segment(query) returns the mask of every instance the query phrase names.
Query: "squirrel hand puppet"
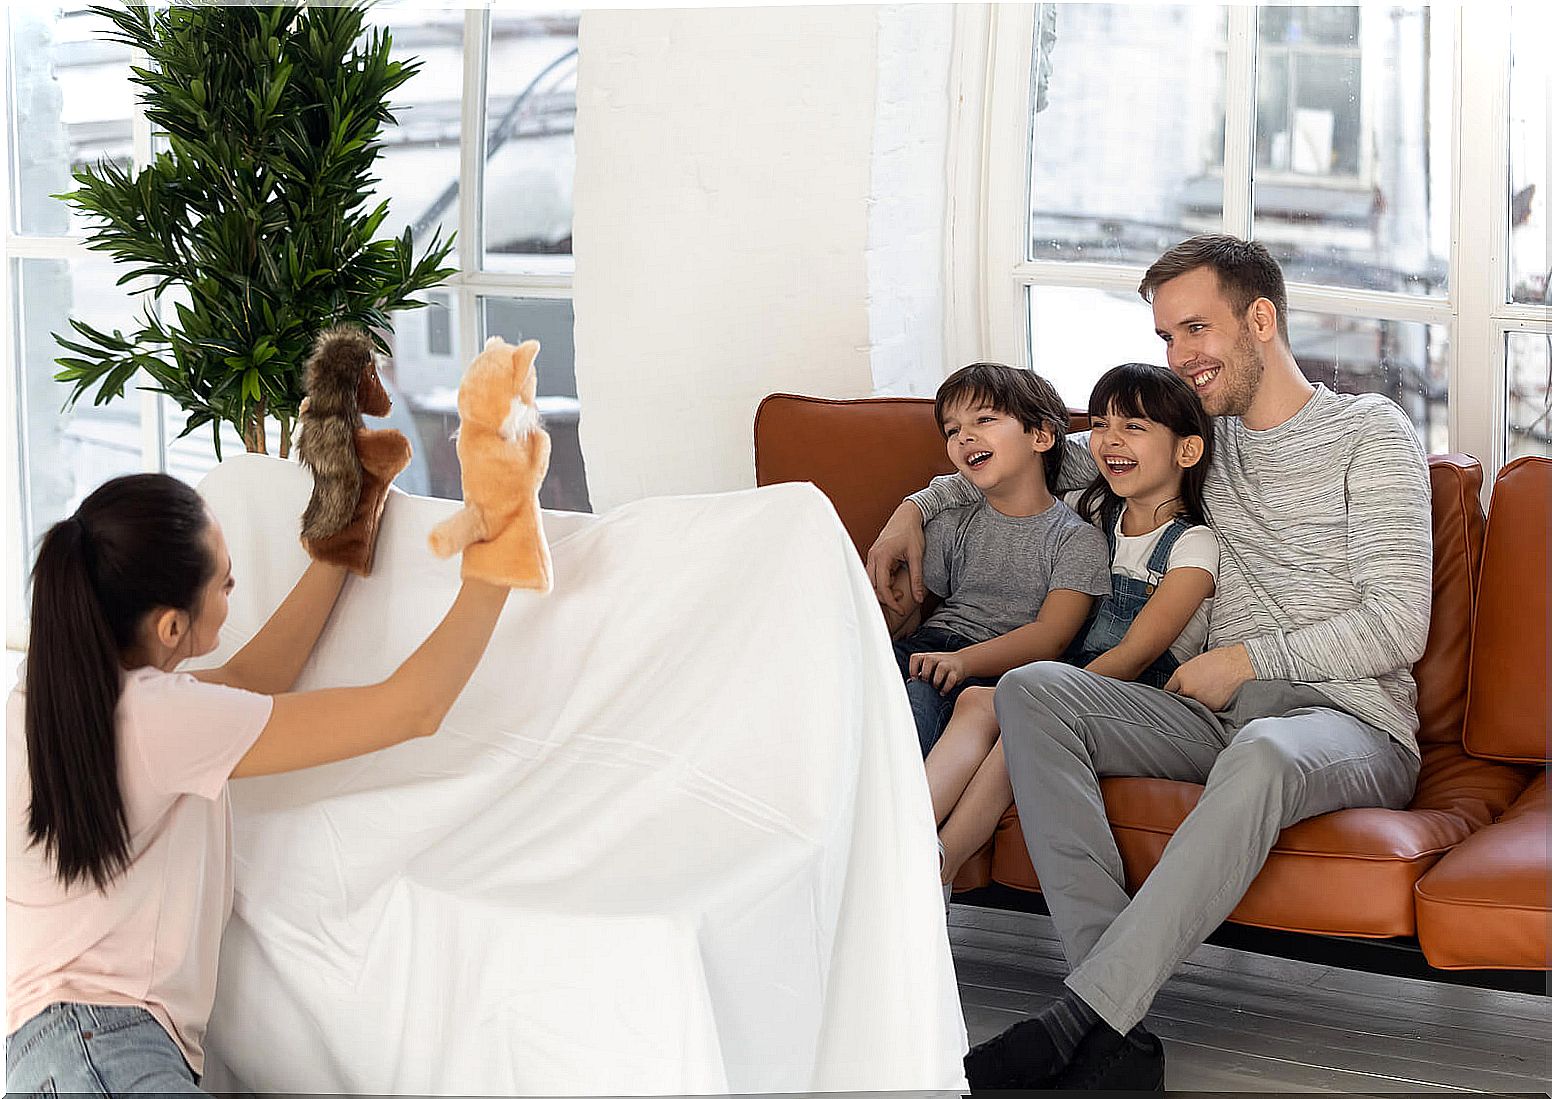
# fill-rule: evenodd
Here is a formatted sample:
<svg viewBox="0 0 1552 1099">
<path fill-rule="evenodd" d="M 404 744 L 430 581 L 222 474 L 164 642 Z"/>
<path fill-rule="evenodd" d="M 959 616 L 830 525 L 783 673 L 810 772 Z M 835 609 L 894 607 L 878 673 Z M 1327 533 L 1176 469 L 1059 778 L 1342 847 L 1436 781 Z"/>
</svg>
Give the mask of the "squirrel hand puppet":
<svg viewBox="0 0 1552 1099">
<path fill-rule="evenodd" d="M 528 340 L 515 347 L 493 336 L 465 373 L 457 395 L 460 418 L 457 452 L 461 467 L 464 507 L 433 529 L 428 540 L 435 555 L 446 558 L 463 549 L 462 576 L 519 589 L 547 592 L 551 589 L 551 560 L 540 516 L 539 491 L 549 466 L 550 438 L 540 424 L 535 399 L 537 341 Z"/>
<path fill-rule="evenodd" d="M 301 541 L 315 560 L 344 565 L 363 577 L 370 573 L 378 530 L 392 480 L 410 463 L 411 446 L 403 434 L 393 429 L 371 430 L 364 426 L 363 415 L 384 416 L 391 410 L 391 401 L 378 376 L 373 345 L 364 330 L 340 326 L 321 333 L 306 366 L 306 396 L 299 414 L 301 431 L 297 446 L 299 459 L 314 475 L 314 490 L 302 517 Z"/>
</svg>

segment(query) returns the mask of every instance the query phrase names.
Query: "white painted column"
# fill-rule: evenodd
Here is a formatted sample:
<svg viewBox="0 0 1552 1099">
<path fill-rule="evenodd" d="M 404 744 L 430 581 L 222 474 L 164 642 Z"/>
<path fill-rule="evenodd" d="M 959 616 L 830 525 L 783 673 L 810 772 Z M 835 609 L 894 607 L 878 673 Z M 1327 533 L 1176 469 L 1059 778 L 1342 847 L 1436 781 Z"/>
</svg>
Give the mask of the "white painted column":
<svg viewBox="0 0 1552 1099">
<path fill-rule="evenodd" d="M 760 399 L 774 390 L 857 397 L 871 392 L 867 245 L 879 21 L 876 7 L 585 11 L 581 24 L 574 226 L 576 370 L 583 413 L 580 430 L 592 501 L 598 511 L 647 495 L 732 490 L 753 484 L 752 418 Z"/>
</svg>

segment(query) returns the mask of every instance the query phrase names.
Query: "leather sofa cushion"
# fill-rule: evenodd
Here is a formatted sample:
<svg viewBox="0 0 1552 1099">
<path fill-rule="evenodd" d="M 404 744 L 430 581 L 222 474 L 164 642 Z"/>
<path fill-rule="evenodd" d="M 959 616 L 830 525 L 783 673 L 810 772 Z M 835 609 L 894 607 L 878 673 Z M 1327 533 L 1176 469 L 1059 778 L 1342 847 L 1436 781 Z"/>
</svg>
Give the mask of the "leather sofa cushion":
<svg viewBox="0 0 1552 1099">
<path fill-rule="evenodd" d="M 1419 942 L 1430 965 L 1444 969 L 1489 967 L 1539 970 L 1552 967 L 1548 931 L 1552 918 L 1548 884 L 1549 811 L 1547 774 L 1544 770 L 1496 824 L 1478 831 L 1441 859 L 1415 886 Z"/>
<path fill-rule="evenodd" d="M 1495 481 L 1485 539 L 1464 734 L 1466 751 L 1487 758 L 1545 763 L 1549 758 L 1549 728 L 1552 724 L 1552 695 L 1548 695 L 1549 571 L 1548 543 L 1552 528 L 1552 458 L 1524 457 L 1505 466 Z"/>
<path fill-rule="evenodd" d="M 1528 782 L 1526 769 L 1467 757 L 1457 745 L 1426 745 L 1416 796 L 1407 810 L 1351 809 L 1312 818 L 1284 830 L 1255 882 L 1229 918 L 1236 922 L 1275 929 L 1368 937 L 1405 936 L 1416 932 L 1412 886 L 1443 854 L 1501 814 Z M 1126 873 L 1128 889 L 1135 891 L 1156 864 L 1167 841 L 1199 799 L 1203 787 L 1196 784 L 1147 778 L 1107 778 L 1100 784 Z M 1023 889 L 1039 888 L 1013 810 L 1003 818 L 994 847 L 992 877 L 999 883 Z"/>
</svg>

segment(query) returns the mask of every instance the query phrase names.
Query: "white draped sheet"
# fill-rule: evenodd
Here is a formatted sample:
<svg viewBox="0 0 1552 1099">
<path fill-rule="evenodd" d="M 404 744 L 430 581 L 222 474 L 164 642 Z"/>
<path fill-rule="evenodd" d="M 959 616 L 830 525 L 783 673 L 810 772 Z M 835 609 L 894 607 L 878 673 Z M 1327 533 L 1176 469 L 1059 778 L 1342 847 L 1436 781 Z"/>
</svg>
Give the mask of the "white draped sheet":
<svg viewBox="0 0 1552 1099">
<path fill-rule="evenodd" d="M 965 1039 L 936 873 L 935 833 L 912 719 L 878 610 L 855 552 L 827 500 L 810 485 L 787 485 L 724 495 L 646 499 L 600 517 L 545 513 L 557 586 L 547 597 L 514 591 L 481 666 L 435 736 L 318 769 L 233 783 L 236 902 L 226 933 L 210 1037 L 211 1077 L 262 1091 L 403 1094 L 646 1094 L 959 1089 Z M 458 588 L 457 562 L 433 559 L 425 536 L 456 504 L 395 493 L 387 507 L 373 576 L 350 580 L 298 688 L 367 684 L 387 676 L 435 626 Z M 250 637 L 307 566 L 295 534 L 311 481 L 291 463 L 244 455 L 215 469 L 201 487 L 226 532 L 238 581 L 217 661 Z"/>
</svg>

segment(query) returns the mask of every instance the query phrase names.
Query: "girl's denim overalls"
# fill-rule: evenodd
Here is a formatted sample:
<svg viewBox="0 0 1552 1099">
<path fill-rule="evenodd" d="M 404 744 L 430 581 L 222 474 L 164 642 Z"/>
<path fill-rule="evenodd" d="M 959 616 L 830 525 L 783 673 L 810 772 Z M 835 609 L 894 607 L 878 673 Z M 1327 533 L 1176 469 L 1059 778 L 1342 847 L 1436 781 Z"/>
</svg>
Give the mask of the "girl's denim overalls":
<svg viewBox="0 0 1552 1099">
<path fill-rule="evenodd" d="M 1155 583 L 1112 572 L 1110 594 L 1101 601 L 1091 622 L 1069 655 L 1068 660 L 1081 667 L 1120 642 L 1156 588 Z M 1176 542 L 1193 525 L 1178 515 L 1172 520 L 1152 551 L 1147 564 L 1148 574 L 1162 578 L 1167 569 L 1170 555 Z M 1180 664 L 1167 648 L 1151 665 L 1136 677 L 1136 681 L 1161 688 Z M 1117 548 L 1116 533 L 1117 523 L 1106 516 L 1105 534 L 1113 562 Z"/>
</svg>

